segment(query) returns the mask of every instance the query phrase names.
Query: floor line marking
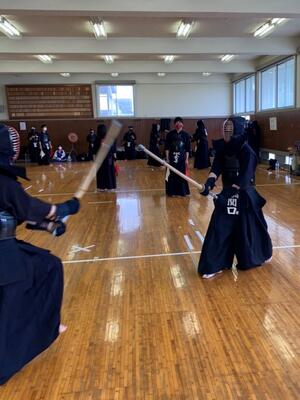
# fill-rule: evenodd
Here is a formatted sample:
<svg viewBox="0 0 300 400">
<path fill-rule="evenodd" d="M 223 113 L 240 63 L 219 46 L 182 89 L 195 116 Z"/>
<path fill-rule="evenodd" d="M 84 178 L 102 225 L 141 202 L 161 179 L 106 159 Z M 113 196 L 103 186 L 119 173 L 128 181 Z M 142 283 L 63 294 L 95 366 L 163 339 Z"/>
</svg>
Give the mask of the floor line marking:
<svg viewBox="0 0 300 400">
<path fill-rule="evenodd" d="M 62 262 L 65 264 L 88 263 L 108 261 L 118 261 L 136 259 L 140 259 L 153 258 L 160 257 L 181 256 L 193 254 L 199 254 L 201 253 L 200 249 L 199 251 L 190 251 L 180 252 L 168 253 L 152 254 L 140 255 L 132 256 L 110 257 L 101 258 L 95 257 L 91 259 L 75 260 L 68 260 Z M 284 246 L 273 246 L 273 249 L 281 249 L 296 248 L 300 248 L 300 245 L 286 245 Z"/>
<path fill-rule="evenodd" d="M 260 184 L 256 184 L 254 187 L 275 186 L 287 186 L 300 185 L 300 182 L 294 182 L 292 183 L 274 183 Z"/>
<path fill-rule="evenodd" d="M 165 191 L 165 188 L 157 188 L 153 189 L 130 189 L 116 190 L 115 193 L 119 193 L 136 192 L 144 192 L 161 191 Z"/>
<path fill-rule="evenodd" d="M 199 251 L 187 251 L 185 252 L 166 253 L 156 254 L 152 254 L 136 256 L 127 256 L 115 257 L 99 258 L 95 257 L 91 259 L 77 260 L 63 261 L 64 264 L 85 263 L 90 262 L 115 261 L 127 260 L 136 259 L 140 259 L 151 258 L 162 257 L 177 256 L 188 255 L 191 253 L 195 254 L 199 254 L 201 252 Z"/>
<path fill-rule="evenodd" d="M 133 192 L 131 193 L 140 192 L 148 192 L 161 191 L 165 191 L 165 188 L 156 188 L 154 189 L 129 189 L 119 190 L 112 192 L 108 193 L 110 194 L 117 193 L 128 193 Z M 279 186 L 287 186 L 300 185 L 300 181 L 295 181 L 297 182 L 287 183 L 277 183 L 257 184 L 254 186 L 258 187 Z M 31 196 L 37 197 L 50 196 L 57 196 L 74 195 L 74 193 L 72 192 L 67 192 L 63 193 L 55 193 L 31 194 Z M 94 191 L 89 191 L 85 193 L 88 194 L 92 194 L 99 195 L 99 193 Z M 198 189 L 191 188 L 192 191 L 198 191 Z"/>
<path fill-rule="evenodd" d="M 187 221 L 191 224 L 189 225 L 195 226 L 195 225 L 192 219 L 190 219 Z"/>
<path fill-rule="evenodd" d="M 101 204 L 112 203 L 116 203 L 116 201 L 99 201 L 97 202 L 88 202 L 88 204 Z"/>
<path fill-rule="evenodd" d="M 189 249 L 190 250 L 194 250 L 194 247 L 190 239 L 189 235 L 184 235 L 184 239 Z"/>
<path fill-rule="evenodd" d="M 138 192 L 147 192 L 160 191 L 164 191 L 165 189 L 166 188 L 162 188 L 160 189 L 136 189 L 122 190 L 110 192 L 107 193 L 110 194 L 119 193 Z M 40 197 L 45 196 L 59 196 L 70 195 L 74 195 L 74 192 L 66 192 L 64 193 L 56 193 L 32 194 L 30 195 L 35 197 L 38 196 Z M 99 195 L 99 192 L 92 191 L 88 191 L 84 194 L 92 194 Z"/>
<path fill-rule="evenodd" d="M 273 249 L 283 249 L 296 248 L 300 248 L 300 245 L 285 245 L 283 246 L 273 246 Z"/>
</svg>

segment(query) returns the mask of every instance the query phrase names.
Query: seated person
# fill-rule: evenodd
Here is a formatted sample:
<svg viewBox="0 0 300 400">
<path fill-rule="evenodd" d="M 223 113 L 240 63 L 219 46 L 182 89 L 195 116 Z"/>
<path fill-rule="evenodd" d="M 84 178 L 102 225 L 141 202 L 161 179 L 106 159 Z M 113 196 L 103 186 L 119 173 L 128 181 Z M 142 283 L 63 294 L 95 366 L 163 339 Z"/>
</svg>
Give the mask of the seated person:
<svg viewBox="0 0 300 400">
<path fill-rule="evenodd" d="M 67 160 L 66 154 L 61 145 L 60 144 L 54 154 L 53 159 L 55 161 L 59 162 L 63 162 Z"/>
</svg>

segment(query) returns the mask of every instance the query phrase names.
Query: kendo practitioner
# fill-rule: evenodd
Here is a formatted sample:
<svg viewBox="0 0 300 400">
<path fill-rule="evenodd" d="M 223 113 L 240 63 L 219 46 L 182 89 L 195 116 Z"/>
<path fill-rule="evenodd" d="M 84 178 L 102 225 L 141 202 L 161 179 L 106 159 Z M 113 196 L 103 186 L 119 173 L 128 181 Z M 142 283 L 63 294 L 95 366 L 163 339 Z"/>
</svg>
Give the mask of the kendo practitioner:
<svg viewBox="0 0 300 400">
<path fill-rule="evenodd" d="M 153 153 L 161 159 L 161 155 L 159 145 L 160 141 L 159 126 L 158 124 L 152 124 L 152 129 L 150 135 L 150 137 L 149 150 Z M 150 156 L 149 156 L 147 164 L 151 166 L 161 166 L 161 163 L 160 163 Z"/>
<path fill-rule="evenodd" d="M 249 146 L 253 149 L 258 159 L 259 159 L 260 144 L 261 134 L 260 128 L 257 122 L 258 121 L 249 121 L 248 124 L 246 131 L 247 131 L 247 137 Z"/>
<path fill-rule="evenodd" d="M 136 152 L 135 148 L 136 144 L 136 140 L 137 138 L 132 126 L 128 126 L 129 129 L 125 134 L 123 138 L 124 147 L 125 153 L 125 159 L 127 160 L 131 160 L 136 159 Z"/>
<path fill-rule="evenodd" d="M 93 160 L 96 153 L 96 147 L 97 135 L 94 130 L 94 129 L 91 128 L 88 135 L 87 134 L 88 150 L 88 160 Z"/>
<path fill-rule="evenodd" d="M 49 165 L 51 157 L 51 152 L 52 146 L 49 134 L 48 135 L 48 130 L 46 125 L 42 125 L 41 128 L 41 132 L 39 133 L 40 153 L 39 161 L 39 165 Z"/>
<path fill-rule="evenodd" d="M 39 137 L 38 132 L 37 132 L 35 127 L 32 127 L 29 133 L 28 134 L 28 139 L 29 145 L 28 143 L 28 148 L 30 159 L 31 162 L 36 163 L 38 162 L 39 158 L 40 150 Z"/>
<path fill-rule="evenodd" d="M 212 164 L 210 164 L 208 144 L 207 131 L 204 124 L 202 120 L 198 120 L 197 123 L 197 128 L 193 136 L 192 141 L 192 142 L 196 142 L 196 149 L 194 163 L 194 168 L 199 169 L 204 169 L 208 168 Z"/>
<path fill-rule="evenodd" d="M 108 153 L 101 166 L 97 172 L 96 178 L 97 186 L 97 191 L 112 190 L 116 189 L 116 173 L 115 169 L 116 153 L 116 147 L 115 142 L 111 147 Z M 103 124 L 99 124 L 97 128 L 97 133 L 96 150 L 98 151 L 102 144 L 102 143 L 106 136 L 107 132 L 106 126 Z"/>
<path fill-rule="evenodd" d="M 6 126 L 0 123 L 0 386 L 4 383 L 25 365 L 50 345 L 66 327 L 60 325 L 60 314 L 63 291 L 63 269 L 61 261 L 47 250 L 32 245 L 16 239 L 16 226 L 26 221 L 30 221 L 26 227 L 30 229 L 43 230 L 58 236 L 65 232 L 65 226 L 61 220 L 66 216 L 77 212 L 79 208 L 79 202 L 76 198 L 60 204 L 50 204 L 28 195 L 17 180 L 18 176 L 27 180 L 25 168 L 18 167 L 11 165 L 11 161 L 15 154 L 14 147 L 17 141 L 12 139 L 12 131 Z"/>
<path fill-rule="evenodd" d="M 165 146 L 166 156 L 166 161 L 171 165 L 181 172 L 185 174 L 188 167 L 189 156 L 190 148 L 190 137 L 188 133 L 183 130 L 183 121 L 181 117 L 176 117 L 174 121 L 175 129 L 168 132 L 166 138 Z M 167 196 L 185 196 L 190 194 L 188 182 L 173 172 L 167 169 L 166 176 L 166 192 Z"/>
<path fill-rule="evenodd" d="M 244 129 L 245 119 L 241 117 L 233 117 L 225 121 L 223 129 L 223 146 L 219 146 L 208 178 L 205 184 L 205 190 L 200 194 L 207 196 L 210 190 L 214 188 L 217 179 L 222 174 L 223 189 L 214 201 L 215 207 L 203 245 L 197 272 L 204 278 L 210 278 L 223 270 L 232 268 L 234 254 L 238 260 L 237 269 L 245 270 L 262 265 L 266 261 L 272 257 L 272 244 L 267 228 L 267 224 L 263 215 L 262 208 L 266 202 L 254 188 L 253 183 L 257 162 L 257 158 L 254 152 L 246 142 L 246 137 Z"/>
</svg>

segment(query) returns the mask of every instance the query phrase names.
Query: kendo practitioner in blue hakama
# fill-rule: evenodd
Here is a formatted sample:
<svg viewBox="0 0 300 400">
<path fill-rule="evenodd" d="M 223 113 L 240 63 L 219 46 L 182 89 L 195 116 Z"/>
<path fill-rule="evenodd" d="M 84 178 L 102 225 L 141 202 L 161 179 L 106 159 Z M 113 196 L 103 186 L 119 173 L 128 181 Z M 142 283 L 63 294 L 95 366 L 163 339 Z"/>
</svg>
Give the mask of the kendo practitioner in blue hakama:
<svg viewBox="0 0 300 400">
<path fill-rule="evenodd" d="M 246 142 L 245 129 L 245 119 L 241 117 L 233 117 L 225 121 L 223 131 L 224 138 L 217 152 L 208 178 L 205 184 L 205 190 L 200 194 L 207 196 L 210 190 L 214 188 L 216 180 L 222 173 L 223 190 L 214 201 L 215 207 L 203 245 L 197 272 L 204 278 L 210 278 L 223 270 L 232 268 L 234 254 L 238 260 L 237 269 L 245 270 L 262 265 L 266 261 L 272 257 L 272 244 L 267 228 L 267 224 L 263 215 L 262 208 L 267 201 L 258 194 L 253 185 L 257 162 L 257 158 L 254 152 Z"/>
<path fill-rule="evenodd" d="M 31 163 L 32 162 L 37 163 L 39 159 L 40 155 L 40 148 L 39 137 L 38 132 L 37 132 L 35 127 L 32 127 L 29 133 L 28 134 L 28 142 L 29 140 L 28 149 Z"/>
<path fill-rule="evenodd" d="M 94 130 L 94 129 L 91 128 L 88 135 L 87 134 L 88 150 L 88 159 L 89 161 L 93 160 L 93 159 L 96 154 L 96 148 L 97 136 Z"/>
<path fill-rule="evenodd" d="M 77 212 L 80 204 L 76 198 L 63 203 L 55 205 L 44 202 L 27 194 L 17 180 L 17 176 L 26 179 L 26 169 L 9 164 L 15 153 L 11 130 L 6 126 L 0 123 L 0 386 L 4 383 L 26 364 L 43 351 L 57 338 L 63 327 L 60 323 L 60 314 L 63 291 L 63 269 L 61 261 L 47 250 L 32 245 L 16 239 L 16 226 L 28 220 L 26 228 L 47 231 L 57 236 L 65 233 L 65 226 L 61 220 L 66 216 Z"/>
<path fill-rule="evenodd" d="M 188 133 L 183 130 L 183 121 L 181 117 L 176 117 L 174 121 L 175 129 L 168 132 L 165 143 L 166 159 L 167 162 L 181 172 L 185 174 L 188 168 L 189 155 L 190 149 L 190 137 Z M 185 196 L 190 194 L 188 182 L 173 172 L 167 169 L 166 182 L 166 192 L 167 196 Z"/>
<path fill-rule="evenodd" d="M 197 128 L 193 136 L 192 141 L 192 142 L 196 142 L 196 149 L 194 163 L 194 168 L 197 169 L 204 169 L 208 168 L 212 164 L 210 164 L 208 144 L 207 132 L 204 124 L 202 120 L 198 120 L 197 123 Z"/>
<path fill-rule="evenodd" d="M 40 133 L 39 134 L 40 148 L 40 152 L 39 165 L 50 165 L 51 153 L 52 146 L 51 142 L 47 127 L 46 125 L 42 125 L 41 128 L 42 129 Z"/>
<path fill-rule="evenodd" d="M 125 153 L 125 159 L 128 160 L 132 160 L 136 159 L 136 148 L 135 150 L 136 142 L 137 138 L 132 126 L 128 126 L 129 129 L 125 134 L 123 138 L 124 147 Z"/>
<path fill-rule="evenodd" d="M 97 191 L 112 190 L 116 189 L 117 185 L 116 178 L 115 164 L 116 158 L 116 147 L 115 142 L 111 147 L 108 153 L 101 166 L 98 170 L 96 176 L 97 187 Z M 103 124 L 99 124 L 97 128 L 97 139 L 95 145 L 96 151 L 97 153 L 102 144 L 102 142 L 105 138 L 107 133 L 107 127 Z"/>
<path fill-rule="evenodd" d="M 149 150 L 153 153 L 161 159 L 161 155 L 159 146 L 160 140 L 159 125 L 157 124 L 152 124 L 152 129 L 150 135 Z M 147 164 L 151 166 L 161 166 L 161 163 L 149 156 Z"/>
</svg>

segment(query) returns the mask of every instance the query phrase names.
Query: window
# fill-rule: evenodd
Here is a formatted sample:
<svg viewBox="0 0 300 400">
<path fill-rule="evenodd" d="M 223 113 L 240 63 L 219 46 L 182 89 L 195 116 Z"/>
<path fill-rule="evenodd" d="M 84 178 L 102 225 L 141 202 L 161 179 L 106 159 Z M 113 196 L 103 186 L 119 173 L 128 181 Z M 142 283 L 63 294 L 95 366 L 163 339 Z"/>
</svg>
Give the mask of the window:
<svg viewBox="0 0 300 400">
<path fill-rule="evenodd" d="M 245 115 L 247 114 L 243 115 L 240 115 L 244 118 L 245 118 L 246 121 L 250 121 L 251 120 L 251 116 L 249 115 Z"/>
<path fill-rule="evenodd" d="M 277 64 L 265 70 L 260 73 L 260 110 L 265 110 L 278 108 L 291 107 L 295 105 L 295 59 L 293 58 Z"/>
<path fill-rule="evenodd" d="M 133 85 L 122 85 L 96 85 L 97 105 L 97 113 L 99 117 L 127 116 L 134 116 Z"/>
<path fill-rule="evenodd" d="M 236 83 L 235 86 L 235 113 L 240 113 L 245 112 L 245 80 L 243 80 L 241 81 Z"/>
<path fill-rule="evenodd" d="M 246 79 L 246 107 L 245 111 L 248 112 L 254 112 L 255 110 L 255 77 L 254 75 Z"/>
<path fill-rule="evenodd" d="M 273 153 L 269 153 L 268 158 L 269 160 L 274 159 L 275 159 L 275 154 Z"/>
<path fill-rule="evenodd" d="M 234 83 L 234 113 L 239 114 L 247 112 L 255 112 L 255 75 L 251 75 L 251 76 Z"/>
<path fill-rule="evenodd" d="M 294 62 L 294 58 L 288 61 L 278 65 L 278 91 L 277 95 L 278 101 L 278 107 L 286 107 L 294 105 L 294 87 L 295 83 Z"/>
<path fill-rule="evenodd" d="M 288 165 L 292 165 L 292 156 L 285 156 L 285 164 Z"/>
<path fill-rule="evenodd" d="M 276 106 L 276 67 L 272 67 L 267 70 L 262 72 L 261 75 L 261 108 L 262 110 L 275 108 Z"/>
</svg>

